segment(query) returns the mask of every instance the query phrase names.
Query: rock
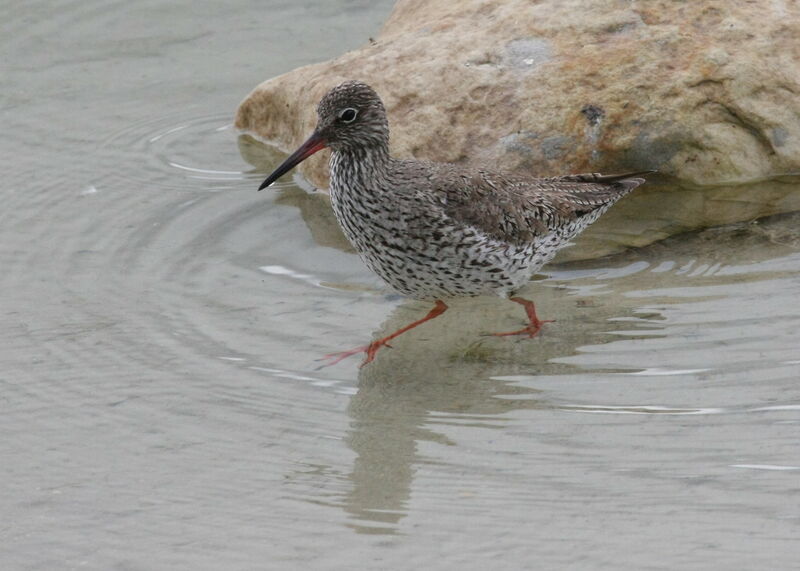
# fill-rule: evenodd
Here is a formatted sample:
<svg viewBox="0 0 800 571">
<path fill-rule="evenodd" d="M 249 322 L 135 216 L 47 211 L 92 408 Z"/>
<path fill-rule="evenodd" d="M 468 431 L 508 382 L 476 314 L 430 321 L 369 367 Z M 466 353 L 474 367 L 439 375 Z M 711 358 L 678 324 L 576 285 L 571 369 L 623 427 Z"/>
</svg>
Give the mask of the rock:
<svg viewBox="0 0 800 571">
<path fill-rule="evenodd" d="M 377 41 L 328 62 L 307 66 L 260 84 L 239 106 L 235 125 L 292 151 L 314 128 L 316 103 L 327 89 L 347 79 L 361 79 L 372 85 L 385 101 L 392 131 L 391 145 L 394 156 L 454 162 L 469 162 L 546 175 L 574 172 L 658 169 L 661 177 L 620 203 L 591 230 L 591 245 L 583 248 L 580 256 L 602 254 L 625 245 L 641 245 L 677 232 L 800 209 L 800 187 L 794 179 L 780 176 L 800 171 L 800 9 L 794 1 L 727 2 L 704 0 L 693 2 L 654 1 L 643 3 L 561 0 L 485 2 L 476 0 L 399 0 Z M 327 153 L 305 162 L 303 173 L 315 186 L 327 186 Z"/>
</svg>

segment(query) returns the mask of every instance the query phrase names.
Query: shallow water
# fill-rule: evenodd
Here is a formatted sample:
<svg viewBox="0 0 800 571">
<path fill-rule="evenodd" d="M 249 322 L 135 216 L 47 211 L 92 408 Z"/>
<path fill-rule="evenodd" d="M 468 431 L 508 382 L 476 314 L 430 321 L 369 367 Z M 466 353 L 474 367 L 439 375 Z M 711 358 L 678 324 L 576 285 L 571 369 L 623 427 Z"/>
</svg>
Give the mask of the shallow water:
<svg viewBox="0 0 800 571">
<path fill-rule="evenodd" d="M 254 190 L 281 156 L 231 129 L 236 102 L 259 80 L 354 47 L 379 30 L 390 2 L 224 3 L 114 3 L 81 1 L 70 3 L 12 3 L 2 9 L 2 192 L 0 394 L 0 567 L 4 569 L 281 569 L 626 568 L 793 568 L 800 553 L 800 445 L 800 235 L 797 215 L 685 236 L 611 258 L 549 268 L 524 292 L 552 322 L 536 340 L 494 338 L 484 334 L 519 327 L 524 317 L 518 305 L 494 299 L 458 301 L 447 314 L 403 337 L 362 370 L 356 358 L 319 370 L 318 356 L 361 344 L 423 315 L 429 306 L 405 301 L 385 291 L 346 247 L 323 195 L 285 181 L 273 193 Z"/>
</svg>

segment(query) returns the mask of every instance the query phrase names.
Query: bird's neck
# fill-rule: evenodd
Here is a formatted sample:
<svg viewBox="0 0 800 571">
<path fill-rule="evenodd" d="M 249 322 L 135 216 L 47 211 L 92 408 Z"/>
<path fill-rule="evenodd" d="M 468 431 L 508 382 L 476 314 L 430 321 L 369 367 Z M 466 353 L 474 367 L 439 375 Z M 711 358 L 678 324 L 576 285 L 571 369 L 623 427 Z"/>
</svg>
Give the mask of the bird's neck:
<svg viewBox="0 0 800 571">
<path fill-rule="evenodd" d="M 381 182 L 385 180 L 389 165 L 391 161 L 387 146 L 364 147 L 353 149 L 340 149 L 332 152 L 330 161 L 331 193 L 368 191 L 372 192 L 381 187 Z"/>
</svg>

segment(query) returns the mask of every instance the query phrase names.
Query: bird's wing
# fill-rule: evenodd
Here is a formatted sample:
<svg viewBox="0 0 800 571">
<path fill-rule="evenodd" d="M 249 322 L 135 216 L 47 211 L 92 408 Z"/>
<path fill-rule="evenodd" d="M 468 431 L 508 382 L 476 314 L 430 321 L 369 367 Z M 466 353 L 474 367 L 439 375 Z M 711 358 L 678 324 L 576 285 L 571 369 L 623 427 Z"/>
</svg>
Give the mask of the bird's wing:
<svg viewBox="0 0 800 571">
<path fill-rule="evenodd" d="M 616 175 L 582 174 L 548 178 L 529 178 L 504 175 L 484 170 L 467 171 L 446 165 L 437 166 L 430 173 L 431 187 L 443 204 L 448 215 L 458 222 L 476 227 L 490 236 L 512 243 L 524 243 L 548 234 L 581 217 L 613 203 L 645 181 L 638 176 L 646 173 L 639 172 Z"/>
</svg>

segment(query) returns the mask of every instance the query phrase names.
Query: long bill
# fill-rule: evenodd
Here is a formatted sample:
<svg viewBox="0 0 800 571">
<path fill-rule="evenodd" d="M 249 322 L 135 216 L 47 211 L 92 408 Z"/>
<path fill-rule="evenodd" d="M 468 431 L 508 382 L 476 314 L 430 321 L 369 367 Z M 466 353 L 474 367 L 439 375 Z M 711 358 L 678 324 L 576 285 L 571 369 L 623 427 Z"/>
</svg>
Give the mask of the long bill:
<svg viewBox="0 0 800 571">
<path fill-rule="evenodd" d="M 271 173 L 261 185 L 258 190 L 262 190 L 270 185 L 305 159 L 327 146 L 326 141 L 315 131 L 307 140 L 278 167 Z"/>
</svg>

